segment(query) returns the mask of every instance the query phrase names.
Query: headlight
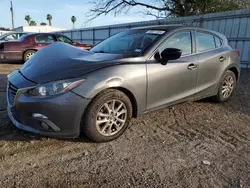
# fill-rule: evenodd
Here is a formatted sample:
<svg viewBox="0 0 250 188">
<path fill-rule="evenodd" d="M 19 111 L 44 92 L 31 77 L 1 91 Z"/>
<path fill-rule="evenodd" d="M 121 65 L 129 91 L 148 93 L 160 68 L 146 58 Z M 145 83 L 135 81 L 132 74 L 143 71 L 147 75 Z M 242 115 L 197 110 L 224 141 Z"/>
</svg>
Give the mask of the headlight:
<svg viewBox="0 0 250 188">
<path fill-rule="evenodd" d="M 28 91 L 28 93 L 34 96 L 50 96 L 66 92 L 71 90 L 84 82 L 84 79 L 80 79 L 82 80 L 64 80 L 50 83 L 42 85 L 39 86 L 35 88 Z"/>
</svg>

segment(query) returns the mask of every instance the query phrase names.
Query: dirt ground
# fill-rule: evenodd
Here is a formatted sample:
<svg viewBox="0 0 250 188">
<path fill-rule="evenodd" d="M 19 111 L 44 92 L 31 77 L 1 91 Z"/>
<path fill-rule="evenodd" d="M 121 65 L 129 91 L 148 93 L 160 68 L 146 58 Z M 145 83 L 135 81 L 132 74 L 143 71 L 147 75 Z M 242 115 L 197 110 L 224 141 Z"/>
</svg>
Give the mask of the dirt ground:
<svg viewBox="0 0 250 188">
<path fill-rule="evenodd" d="M 96 144 L 86 138 L 65 140 L 43 137 L 18 130 L 12 124 L 7 116 L 5 92 L 5 76 L 0 76 L 0 187 L 56 187 L 60 188 L 65 187 L 169 187 L 174 188 L 185 187 L 220 187 L 245 188 L 250 187 L 250 70 L 243 70 L 240 83 L 236 93 L 230 102 L 220 104 L 206 100 L 185 103 L 160 111 L 148 114 L 133 120 L 129 129 L 117 140 L 108 143 Z M 20 66 L 13 64 L 0 64 L 0 75 Z"/>
</svg>

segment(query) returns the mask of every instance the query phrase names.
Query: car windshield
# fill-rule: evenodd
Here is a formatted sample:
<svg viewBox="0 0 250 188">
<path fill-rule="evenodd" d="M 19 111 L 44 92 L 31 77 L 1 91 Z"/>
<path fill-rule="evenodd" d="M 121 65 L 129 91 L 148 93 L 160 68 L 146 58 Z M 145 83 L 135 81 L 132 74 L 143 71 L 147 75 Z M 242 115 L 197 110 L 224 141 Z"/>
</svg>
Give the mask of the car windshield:
<svg viewBox="0 0 250 188">
<path fill-rule="evenodd" d="M 5 33 L 7 34 L 0 35 L 0 40 L 2 40 L 7 36 L 11 34 L 9 33 Z"/>
<path fill-rule="evenodd" d="M 90 50 L 91 52 L 98 53 L 103 53 L 122 54 L 139 54 L 145 50 L 148 47 L 157 39 L 166 32 L 162 30 L 147 30 L 143 29 L 145 30 L 132 30 L 121 32 L 109 38 L 98 44 Z"/>
</svg>

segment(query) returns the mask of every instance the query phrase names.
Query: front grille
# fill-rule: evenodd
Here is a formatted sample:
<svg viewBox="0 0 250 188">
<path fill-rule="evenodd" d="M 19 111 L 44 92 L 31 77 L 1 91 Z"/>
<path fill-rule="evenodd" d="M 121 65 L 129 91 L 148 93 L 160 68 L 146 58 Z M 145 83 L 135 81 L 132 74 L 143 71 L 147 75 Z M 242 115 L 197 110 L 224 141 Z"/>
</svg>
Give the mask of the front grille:
<svg viewBox="0 0 250 188">
<path fill-rule="evenodd" d="M 14 86 L 14 85 L 9 82 L 8 87 L 8 101 L 11 106 L 13 106 L 15 99 L 18 89 L 18 88 Z"/>
</svg>

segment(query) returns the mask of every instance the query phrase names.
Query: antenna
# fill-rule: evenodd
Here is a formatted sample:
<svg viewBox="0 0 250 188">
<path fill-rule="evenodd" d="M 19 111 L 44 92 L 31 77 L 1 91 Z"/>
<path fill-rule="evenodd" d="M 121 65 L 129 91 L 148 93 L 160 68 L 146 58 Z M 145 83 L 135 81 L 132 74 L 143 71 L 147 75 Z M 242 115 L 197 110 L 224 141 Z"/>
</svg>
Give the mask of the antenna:
<svg viewBox="0 0 250 188">
<path fill-rule="evenodd" d="M 12 30 L 14 30 L 14 14 L 12 1 L 10 2 L 11 4 L 10 11 L 11 11 L 12 25 Z"/>
</svg>

